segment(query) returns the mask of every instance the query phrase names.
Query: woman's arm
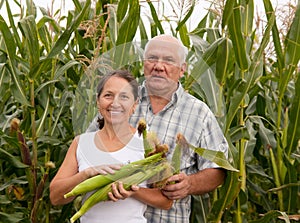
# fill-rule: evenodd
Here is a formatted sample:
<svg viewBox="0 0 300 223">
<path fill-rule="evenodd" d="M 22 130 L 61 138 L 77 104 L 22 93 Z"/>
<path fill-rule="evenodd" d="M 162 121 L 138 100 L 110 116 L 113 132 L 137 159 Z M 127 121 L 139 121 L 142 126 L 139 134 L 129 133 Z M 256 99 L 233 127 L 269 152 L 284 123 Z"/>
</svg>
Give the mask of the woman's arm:
<svg viewBox="0 0 300 223">
<path fill-rule="evenodd" d="M 113 174 L 115 170 L 121 169 L 121 164 L 100 165 L 94 167 L 90 167 L 82 171 L 78 172 L 78 165 L 77 161 L 76 154 L 78 143 L 78 137 L 76 137 L 71 144 L 64 160 L 56 175 L 53 179 L 50 184 L 50 200 L 53 205 L 60 205 L 68 203 L 72 201 L 75 197 L 64 198 L 64 195 L 72 190 L 76 186 L 80 183 L 89 178 L 101 174 L 105 175 L 108 174 Z"/>
<path fill-rule="evenodd" d="M 155 208 L 161 209 L 168 210 L 172 207 L 173 203 L 173 200 L 168 199 L 165 195 L 163 195 L 160 189 L 161 188 L 141 188 L 132 196 L 136 199 L 146 204 Z"/>
<path fill-rule="evenodd" d="M 53 179 L 50 184 L 50 199 L 52 204 L 55 205 L 60 205 L 68 203 L 72 201 L 75 197 L 72 197 L 65 199 L 63 195 L 72 190 L 75 186 L 89 177 L 87 171 L 78 172 L 78 166 L 76 156 L 77 144 L 78 146 L 77 142 L 76 138 L 75 138 L 69 148 L 65 158 L 55 177 Z"/>
<path fill-rule="evenodd" d="M 150 206 L 161 209 L 167 210 L 171 208 L 174 201 L 169 199 L 165 196 L 164 196 L 159 188 L 146 188 L 135 186 L 135 185 L 130 188 L 132 189 L 128 191 L 124 189 L 122 182 L 119 182 L 117 183 L 112 184 L 112 190 L 113 191 L 108 194 L 109 198 L 113 201 L 121 200 L 125 199 L 129 197 L 132 197 Z"/>
</svg>

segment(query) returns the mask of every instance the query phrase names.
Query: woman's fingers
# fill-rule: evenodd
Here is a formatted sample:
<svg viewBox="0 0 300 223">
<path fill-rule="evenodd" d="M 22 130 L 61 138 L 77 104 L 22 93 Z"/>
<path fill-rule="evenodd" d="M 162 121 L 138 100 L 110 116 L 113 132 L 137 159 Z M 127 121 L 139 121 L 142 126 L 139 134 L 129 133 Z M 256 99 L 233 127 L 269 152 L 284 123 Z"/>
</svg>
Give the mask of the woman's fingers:
<svg viewBox="0 0 300 223">
<path fill-rule="evenodd" d="M 126 190 L 124 187 L 122 182 L 117 182 L 112 184 L 112 191 L 108 193 L 109 198 L 113 201 L 122 200 L 123 200 L 131 196 L 135 192 L 139 189 L 139 187 L 135 185 L 132 185 L 130 190 Z"/>
</svg>

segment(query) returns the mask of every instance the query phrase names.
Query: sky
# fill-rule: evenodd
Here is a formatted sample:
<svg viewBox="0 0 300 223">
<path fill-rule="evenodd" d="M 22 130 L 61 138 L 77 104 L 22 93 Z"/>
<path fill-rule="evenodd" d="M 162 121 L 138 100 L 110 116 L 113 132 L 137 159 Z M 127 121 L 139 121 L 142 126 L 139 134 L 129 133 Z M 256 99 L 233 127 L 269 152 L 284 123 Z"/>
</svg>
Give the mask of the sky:
<svg viewBox="0 0 300 223">
<path fill-rule="evenodd" d="M 48 9 L 51 11 L 56 13 L 57 9 L 61 9 L 61 13 L 63 14 L 67 14 L 67 11 L 73 9 L 74 5 L 72 0 L 32 0 L 35 2 L 36 6 L 45 7 L 43 8 Z M 207 12 L 206 10 L 210 5 L 209 0 L 198 0 L 198 4 L 196 4 L 196 6 L 189 22 L 190 23 L 187 23 L 189 30 L 193 30 L 198 24 Z M 274 8 L 279 7 L 284 4 L 288 3 L 289 1 L 296 2 L 296 0 L 271 0 L 272 3 Z M 258 12 L 260 14 L 264 15 L 264 8 L 262 4 L 263 0 L 254 0 L 257 5 L 254 9 L 262 11 Z M 171 8 L 168 8 L 168 4 L 167 3 L 171 0 L 159 0 L 157 1 L 165 2 L 165 7 L 166 7 L 163 12 L 172 14 L 172 12 Z M 143 4 L 147 7 L 140 7 L 142 8 L 142 15 L 150 14 L 149 9 L 147 6 L 147 2 L 146 4 L 144 0 Z M 5 18 L 6 13 L 5 4 L 0 10 L 2 16 Z M 20 0 L 21 4 L 25 4 L 27 0 Z M 11 9 L 13 6 L 13 1 L 9 1 L 10 3 Z M 164 27 L 165 32 L 166 31 L 166 27 Z M 38 13 L 40 13 L 39 11 L 38 9 Z M 165 15 L 168 16 L 168 14 Z"/>
</svg>

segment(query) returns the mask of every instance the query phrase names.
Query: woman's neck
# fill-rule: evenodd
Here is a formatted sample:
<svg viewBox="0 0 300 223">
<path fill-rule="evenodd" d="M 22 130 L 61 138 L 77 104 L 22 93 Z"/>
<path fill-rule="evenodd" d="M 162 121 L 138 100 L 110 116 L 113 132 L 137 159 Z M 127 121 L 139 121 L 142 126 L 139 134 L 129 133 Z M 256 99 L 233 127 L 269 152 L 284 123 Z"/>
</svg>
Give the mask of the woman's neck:
<svg viewBox="0 0 300 223">
<path fill-rule="evenodd" d="M 116 138 L 118 139 L 126 137 L 131 136 L 134 134 L 135 130 L 129 123 L 125 123 L 127 124 L 114 125 L 106 124 L 100 131 L 101 135 L 102 133 L 104 137 L 105 135 L 107 139 L 112 140 Z"/>
</svg>

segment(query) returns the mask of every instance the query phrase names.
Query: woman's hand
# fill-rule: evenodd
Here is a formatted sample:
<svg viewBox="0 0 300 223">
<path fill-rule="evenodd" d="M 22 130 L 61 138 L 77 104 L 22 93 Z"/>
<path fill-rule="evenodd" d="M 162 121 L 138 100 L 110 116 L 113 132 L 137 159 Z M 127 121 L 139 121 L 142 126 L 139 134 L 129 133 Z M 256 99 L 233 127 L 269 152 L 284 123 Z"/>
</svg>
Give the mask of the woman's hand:
<svg viewBox="0 0 300 223">
<path fill-rule="evenodd" d="M 122 164 L 110 164 L 108 165 L 101 165 L 87 168 L 85 171 L 85 172 L 88 178 L 101 174 L 101 175 L 114 174 L 116 170 L 119 170 L 122 166 Z"/>
<path fill-rule="evenodd" d="M 135 192 L 139 190 L 139 187 L 135 185 L 132 185 L 130 190 L 126 190 L 123 186 L 123 183 L 121 182 L 116 182 L 112 184 L 112 192 L 110 192 L 108 193 L 108 197 L 113 201 L 123 200 L 127 198 L 132 196 Z"/>
</svg>

